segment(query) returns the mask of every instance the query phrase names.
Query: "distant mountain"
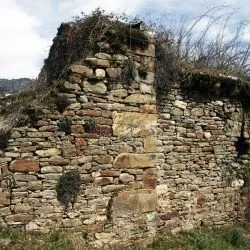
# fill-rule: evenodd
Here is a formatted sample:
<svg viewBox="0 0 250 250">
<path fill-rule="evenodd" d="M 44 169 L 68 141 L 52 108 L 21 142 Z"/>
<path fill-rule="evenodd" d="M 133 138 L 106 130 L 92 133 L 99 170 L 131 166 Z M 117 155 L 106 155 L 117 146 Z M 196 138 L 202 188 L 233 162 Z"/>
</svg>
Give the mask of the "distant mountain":
<svg viewBox="0 0 250 250">
<path fill-rule="evenodd" d="M 0 93 L 10 93 L 19 92 L 25 90 L 27 90 L 31 85 L 35 81 L 29 78 L 10 79 L 6 79 L 0 78 Z"/>
</svg>

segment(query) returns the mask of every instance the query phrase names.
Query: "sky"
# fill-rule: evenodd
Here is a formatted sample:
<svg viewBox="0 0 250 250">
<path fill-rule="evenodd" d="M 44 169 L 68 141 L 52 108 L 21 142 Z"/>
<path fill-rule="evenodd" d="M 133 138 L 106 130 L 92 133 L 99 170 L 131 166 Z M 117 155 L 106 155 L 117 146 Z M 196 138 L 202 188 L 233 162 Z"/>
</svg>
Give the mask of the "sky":
<svg viewBox="0 0 250 250">
<path fill-rule="evenodd" d="M 219 1 L 211 0 L 207 1 L 203 0 L 110 0 L 0 0 L 0 78 L 6 78 L 10 79 L 24 77 L 36 78 L 39 73 L 44 61 L 48 55 L 49 49 L 56 34 L 60 23 L 64 22 L 71 21 L 74 16 L 80 15 L 81 11 L 88 13 L 99 7 L 107 11 L 124 12 L 129 15 L 150 16 L 155 19 L 163 15 L 167 15 L 171 19 L 179 20 L 184 17 L 193 18 L 198 16 L 215 6 L 230 6 L 234 11 L 233 21 L 250 19 L 250 7 L 249 0 L 229 0 Z M 243 38 L 246 42 L 250 42 L 250 24 L 244 30 Z M 201 23 L 201 28 L 206 23 Z M 232 23 L 232 29 L 234 28 Z"/>
</svg>

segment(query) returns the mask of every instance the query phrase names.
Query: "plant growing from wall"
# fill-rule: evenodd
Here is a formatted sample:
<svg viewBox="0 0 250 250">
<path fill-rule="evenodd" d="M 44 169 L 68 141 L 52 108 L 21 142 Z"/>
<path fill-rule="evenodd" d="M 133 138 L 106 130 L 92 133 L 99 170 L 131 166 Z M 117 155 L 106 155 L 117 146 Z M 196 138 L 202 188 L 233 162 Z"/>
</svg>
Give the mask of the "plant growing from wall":
<svg viewBox="0 0 250 250">
<path fill-rule="evenodd" d="M 61 205 L 63 205 L 66 211 L 71 203 L 72 207 L 73 207 L 75 202 L 76 202 L 77 196 L 80 190 L 81 181 L 79 172 L 76 170 L 72 170 L 72 171 L 65 173 L 61 176 L 60 177 L 56 186 L 57 198 Z"/>
<path fill-rule="evenodd" d="M 8 146 L 8 142 L 10 138 L 11 134 L 11 131 L 0 131 L 0 150 L 3 150 L 7 148 Z"/>
<path fill-rule="evenodd" d="M 96 121 L 94 119 L 90 118 L 86 120 L 84 126 L 85 132 L 90 133 L 96 128 Z"/>
<path fill-rule="evenodd" d="M 57 109 L 60 113 L 63 113 L 67 107 L 68 107 L 70 103 L 67 96 L 63 95 L 58 95 L 60 96 L 55 97 L 55 102 Z"/>
<path fill-rule="evenodd" d="M 141 79 L 146 79 L 148 74 L 147 69 L 145 67 L 142 66 L 138 67 L 137 71 L 138 69 L 138 73 L 139 77 L 143 78 Z"/>
<path fill-rule="evenodd" d="M 62 116 L 64 117 L 60 118 L 57 125 L 58 125 L 58 129 L 61 131 L 65 132 L 66 134 L 70 134 L 71 130 L 72 122 L 72 118 L 67 116 Z"/>
<path fill-rule="evenodd" d="M 136 66 L 134 61 L 130 59 L 126 59 L 121 67 L 122 71 L 121 76 L 121 80 L 127 83 L 131 82 L 135 80 L 137 74 L 136 70 Z"/>
</svg>

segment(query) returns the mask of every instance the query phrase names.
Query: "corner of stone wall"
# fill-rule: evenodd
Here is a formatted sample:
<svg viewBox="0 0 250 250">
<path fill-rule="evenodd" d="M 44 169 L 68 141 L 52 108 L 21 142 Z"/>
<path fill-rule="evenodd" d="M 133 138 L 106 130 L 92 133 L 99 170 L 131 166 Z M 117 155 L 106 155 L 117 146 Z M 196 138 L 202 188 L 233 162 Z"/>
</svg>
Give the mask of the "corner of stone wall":
<svg viewBox="0 0 250 250">
<path fill-rule="evenodd" d="M 25 227 L 27 231 L 43 231 L 59 229 L 74 231 L 86 231 L 87 241 L 93 242 L 97 246 L 154 236 L 156 231 L 157 198 L 156 194 L 157 176 L 157 122 L 156 99 L 154 85 L 154 72 L 155 50 L 153 38 L 147 49 L 143 50 L 137 49 L 132 51 L 128 48 L 126 54 L 108 53 L 100 52 L 68 67 L 66 77 L 60 80 L 58 96 L 65 98 L 70 105 L 63 111 L 55 111 L 43 110 L 43 117 L 26 126 L 14 128 L 12 134 L 9 145 L 1 159 L 1 188 L 0 196 L 1 224 L 11 226 L 19 225 Z M 76 170 L 80 173 L 82 184 L 74 207 L 70 207 L 66 212 L 57 199 L 56 186 L 61 175 L 72 170 Z M 70 127 L 66 132 L 62 129 L 60 123 L 64 118 L 71 121 Z"/>
</svg>

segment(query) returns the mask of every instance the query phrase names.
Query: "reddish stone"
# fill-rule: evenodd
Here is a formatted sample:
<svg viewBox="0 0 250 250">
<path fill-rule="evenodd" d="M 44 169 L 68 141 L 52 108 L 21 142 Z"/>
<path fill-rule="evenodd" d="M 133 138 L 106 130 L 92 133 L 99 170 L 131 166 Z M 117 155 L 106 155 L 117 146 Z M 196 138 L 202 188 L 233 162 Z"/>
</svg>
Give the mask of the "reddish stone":
<svg viewBox="0 0 250 250">
<path fill-rule="evenodd" d="M 22 173 L 29 172 L 38 172 L 40 170 L 39 163 L 38 161 L 34 160 L 15 160 L 11 162 L 10 166 L 10 170 L 14 171 L 15 172 L 24 172 Z"/>
<path fill-rule="evenodd" d="M 100 232 L 104 231 L 104 225 L 105 225 L 107 221 L 105 220 L 103 221 L 101 221 L 97 223 L 88 225 L 87 227 L 87 231 L 90 233 L 91 232 Z"/>
<path fill-rule="evenodd" d="M 27 222 L 32 220 L 33 218 L 33 216 L 31 215 L 15 214 L 13 215 L 9 215 L 5 217 L 5 221 L 8 222 Z"/>
<path fill-rule="evenodd" d="M 6 204 L 7 202 L 7 200 L 6 193 L 2 192 L 0 192 L 0 205 Z"/>
<path fill-rule="evenodd" d="M 151 114 L 157 113 L 156 106 L 157 105 L 153 105 L 145 104 L 146 105 L 141 105 L 140 108 L 140 112 L 144 113 L 148 113 Z"/>
<path fill-rule="evenodd" d="M 110 126 L 102 125 L 97 124 L 93 132 L 103 136 L 111 136 L 112 134 L 112 128 Z"/>
<path fill-rule="evenodd" d="M 83 133 L 84 132 L 83 127 L 82 125 L 72 125 L 71 128 L 71 132 L 74 133 Z"/>
<path fill-rule="evenodd" d="M 210 130 L 214 130 L 217 129 L 217 124 L 211 123 L 209 123 L 206 127 L 206 129 Z"/>
<path fill-rule="evenodd" d="M 98 134 L 92 133 L 84 133 L 82 136 L 86 139 L 87 138 L 94 139 L 98 139 L 100 136 Z"/>
<path fill-rule="evenodd" d="M 85 139 L 83 138 L 75 138 L 75 144 L 77 148 L 82 148 L 82 147 L 87 145 L 87 143 Z"/>
<path fill-rule="evenodd" d="M 241 199 L 242 206 L 246 207 L 248 203 L 249 199 L 248 197 L 244 196 L 242 196 Z"/>
<path fill-rule="evenodd" d="M 99 110 L 83 109 L 85 110 L 79 110 L 81 111 L 77 112 L 77 115 L 84 116 L 88 116 L 97 117 L 102 116 L 101 114 L 103 113 Z"/>
<path fill-rule="evenodd" d="M 203 139 L 203 135 L 204 137 L 203 132 L 196 132 L 196 137 L 199 139 Z"/>
<path fill-rule="evenodd" d="M 202 195 L 198 197 L 197 200 L 197 204 L 201 206 L 203 206 L 207 201 L 206 197 L 203 195 Z"/>
<path fill-rule="evenodd" d="M 176 217 L 179 217 L 179 211 L 172 211 L 174 212 L 164 213 L 166 214 L 161 214 L 160 217 L 162 220 L 169 220 Z"/>
<path fill-rule="evenodd" d="M 100 175 L 103 177 L 118 177 L 120 175 L 120 171 L 105 170 L 104 170 L 100 172 Z"/>
<path fill-rule="evenodd" d="M 65 148 L 62 150 L 64 158 L 65 157 L 75 157 L 80 155 L 80 154 L 79 150 L 74 147 L 69 147 Z"/>
<path fill-rule="evenodd" d="M 155 168 L 148 168 L 150 169 L 146 169 L 143 174 L 143 182 L 144 188 L 149 189 L 155 189 L 157 184 L 157 172 Z"/>
<path fill-rule="evenodd" d="M 101 116 L 105 118 L 112 118 L 112 112 L 107 110 L 102 110 L 101 112 Z"/>
</svg>

